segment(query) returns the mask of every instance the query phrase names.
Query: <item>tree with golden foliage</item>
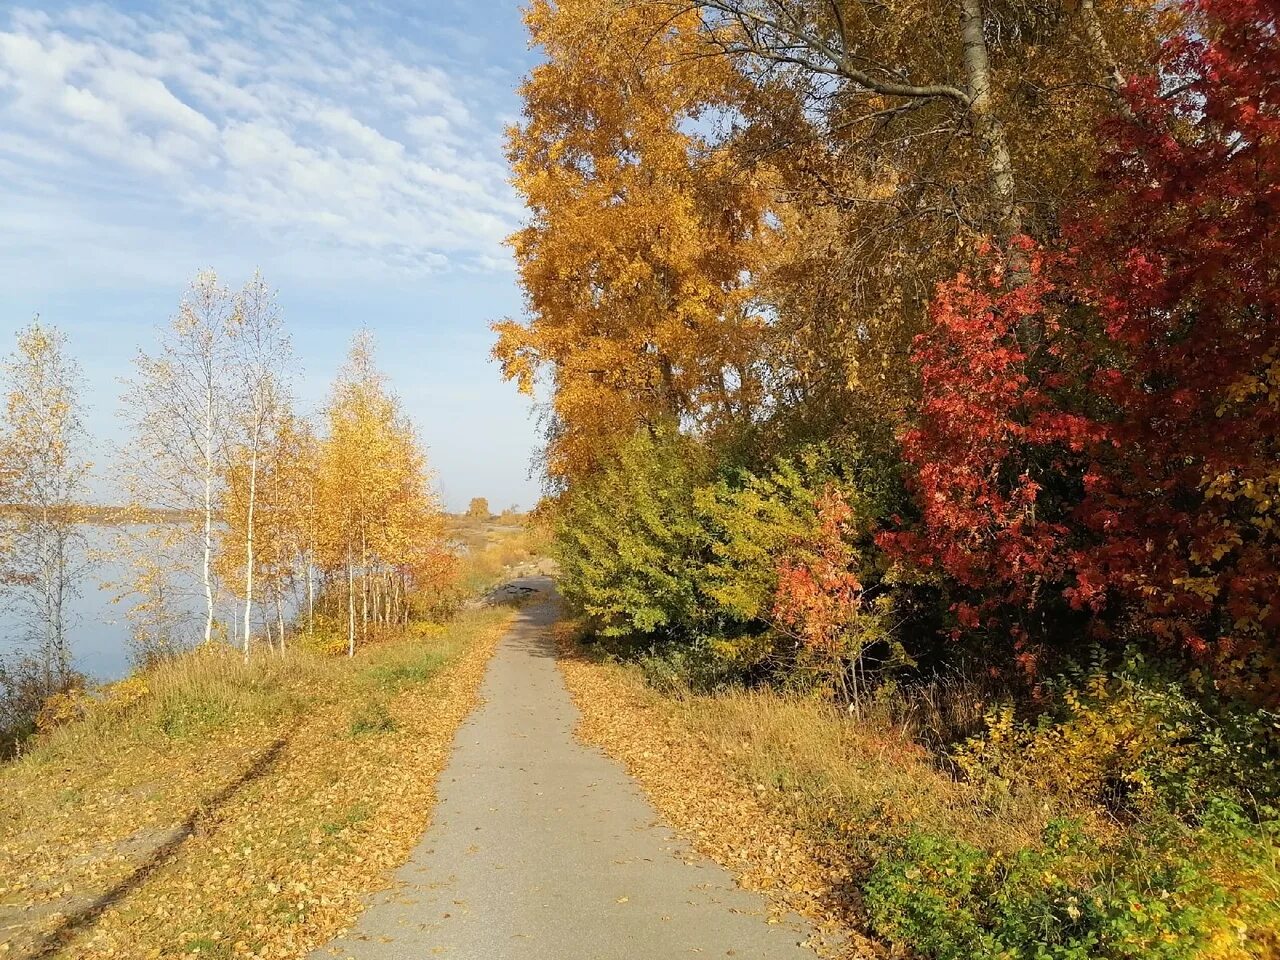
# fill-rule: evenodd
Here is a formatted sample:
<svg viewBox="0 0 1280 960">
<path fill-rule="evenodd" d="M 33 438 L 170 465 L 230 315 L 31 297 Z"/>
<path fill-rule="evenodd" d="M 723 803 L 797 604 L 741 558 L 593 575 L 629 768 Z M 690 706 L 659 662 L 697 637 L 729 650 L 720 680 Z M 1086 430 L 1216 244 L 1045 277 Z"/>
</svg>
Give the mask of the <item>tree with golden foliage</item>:
<svg viewBox="0 0 1280 960">
<path fill-rule="evenodd" d="M 0 462 L 3 466 L 6 509 L 1 519 L 6 550 L 4 584 L 14 592 L 29 640 L 33 643 L 45 693 L 63 688 L 73 676 L 68 631 L 68 605 L 87 560 L 79 522 L 90 464 L 84 458 L 86 438 L 80 419 L 79 366 L 66 354 L 66 336 L 36 319 L 18 333 L 16 350 L 3 364 L 5 404 L 0 424 Z"/>
<path fill-rule="evenodd" d="M 656 33 L 651 10 L 610 0 L 534 0 L 525 18 L 534 41 L 548 56 L 523 85 L 524 121 L 509 131 L 508 150 L 516 186 L 530 208 L 530 223 L 511 238 L 530 319 L 498 323 L 495 353 L 507 375 L 529 394 L 542 374 L 552 384 L 551 421 L 546 456 L 549 475 L 560 482 L 590 471 L 611 439 L 627 435 L 637 426 L 679 418 L 709 429 L 749 418 L 761 399 L 758 352 L 764 321 L 751 304 L 749 280 L 766 244 L 766 193 L 762 179 L 733 165 L 711 132 L 737 108 L 747 86 L 728 60 L 711 56 L 696 11 L 670 16 Z"/>
<path fill-rule="evenodd" d="M 248 604 L 253 601 L 262 607 L 262 632 L 270 645 L 274 618 L 277 646 L 282 652 L 285 644 L 285 608 L 291 605 L 300 611 L 299 583 L 307 582 L 307 623 L 311 625 L 314 594 L 312 547 L 314 540 L 314 485 L 316 442 L 310 426 L 286 409 L 277 410 L 269 436 L 263 437 L 255 457 L 247 447 L 235 447 L 228 462 L 221 511 L 224 527 L 219 541 L 218 570 L 230 590 Z M 242 644 L 247 656 L 254 632 L 253 620 L 244 620 Z"/>
<path fill-rule="evenodd" d="M 556 488 L 593 469 L 601 455 L 635 427 L 673 419 L 703 433 L 728 425 L 770 444 L 770 431 L 818 437 L 868 431 L 886 446 L 919 390 L 910 352 L 936 284 L 967 266 L 983 239 L 1053 235 L 1060 210 L 1079 200 L 1091 182 L 1099 121 L 1123 109 L 1116 92 L 1123 78 L 1152 60 L 1166 11 L 1153 0 L 1045 2 L 1034 0 L 576 0 L 532 4 L 526 17 L 532 39 L 547 55 L 522 88 L 526 116 L 508 139 L 515 184 L 528 203 L 530 222 L 512 241 L 528 306 L 528 321 L 498 323 L 497 358 L 528 393 L 541 374 L 550 390 L 546 468 Z"/>
<path fill-rule="evenodd" d="M 331 602 L 344 593 L 348 655 L 354 655 L 357 637 L 368 637 L 371 627 L 406 622 L 413 585 L 425 585 L 447 566 L 449 556 L 444 547 L 443 515 L 432 492 L 426 459 L 411 426 L 375 364 L 371 337 L 364 331 L 354 339 L 351 351 L 334 385 L 325 413 L 326 433 L 318 446 L 316 472 L 316 558 L 326 575 Z"/>
</svg>

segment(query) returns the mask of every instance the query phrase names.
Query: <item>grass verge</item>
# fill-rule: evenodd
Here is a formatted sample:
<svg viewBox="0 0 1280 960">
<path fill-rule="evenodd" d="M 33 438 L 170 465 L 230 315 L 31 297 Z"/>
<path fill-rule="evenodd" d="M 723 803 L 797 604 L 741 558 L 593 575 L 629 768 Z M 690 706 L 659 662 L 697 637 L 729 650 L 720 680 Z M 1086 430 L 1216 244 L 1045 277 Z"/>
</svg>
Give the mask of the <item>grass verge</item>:
<svg viewBox="0 0 1280 960">
<path fill-rule="evenodd" d="M 429 822 L 436 776 L 446 761 L 453 732 L 473 705 L 489 654 L 512 618 L 510 609 L 465 612 L 446 626 L 419 625 L 346 661 L 299 650 L 282 659 L 266 654 L 247 665 L 231 651 L 202 650 L 121 683 L 83 718 L 57 729 L 20 760 L 0 770 L 0 956 L 90 958 L 292 958 L 331 938 L 357 914 L 363 893 L 380 887 Z"/>
</svg>

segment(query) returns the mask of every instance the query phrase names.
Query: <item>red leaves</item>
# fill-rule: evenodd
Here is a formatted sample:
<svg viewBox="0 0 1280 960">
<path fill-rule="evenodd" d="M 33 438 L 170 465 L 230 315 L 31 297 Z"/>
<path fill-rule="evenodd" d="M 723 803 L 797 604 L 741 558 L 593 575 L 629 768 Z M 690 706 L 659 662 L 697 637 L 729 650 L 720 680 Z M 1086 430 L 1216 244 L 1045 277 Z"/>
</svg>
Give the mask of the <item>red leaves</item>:
<svg viewBox="0 0 1280 960">
<path fill-rule="evenodd" d="M 1098 543 L 1079 557 L 1076 601 L 1106 583 L 1140 603 L 1151 625 L 1197 654 L 1271 642 L 1266 625 L 1280 564 L 1271 497 L 1258 493 L 1275 477 L 1280 411 L 1274 384 L 1251 393 L 1244 385 L 1267 380 L 1268 358 L 1280 343 L 1280 217 L 1280 46 L 1276 42 L 1277 0 L 1200 0 L 1189 7 L 1193 27 L 1168 45 L 1162 74 L 1182 81 L 1181 93 L 1162 99 L 1153 80 L 1131 84 L 1128 93 L 1134 120 L 1113 125 L 1105 169 L 1111 195 L 1100 198 L 1098 216 L 1067 227 L 1078 253 L 1069 282 L 1103 323 L 1114 365 L 1099 364 L 1090 386 L 1114 411 L 1114 450 L 1099 450 L 1077 516 Z"/>
<path fill-rule="evenodd" d="M 952 607 L 961 626 L 971 629 L 1000 609 L 1039 609 L 1053 594 L 1094 615 L 1114 612 L 1109 599 L 1119 599 L 1148 635 L 1162 636 L 1196 655 L 1274 657 L 1280 573 L 1280 172 L 1280 0 L 1197 0 L 1188 9 L 1192 27 L 1169 44 L 1157 73 L 1129 84 L 1130 115 L 1108 125 L 1100 194 L 1075 222 L 1064 224 L 1062 253 L 1035 251 L 1024 239 L 1011 253 L 1029 264 L 1011 275 L 1000 255 L 986 251 L 980 280 L 962 274 L 937 289 L 930 331 L 916 343 L 923 395 L 916 425 L 901 438 L 905 458 L 914 467 L 921 518 L 918 529 L 881 535 L 882 547 L 941 571 L 973 601 Z M 1161 80 L 1181 87 L 1161 96 Z"/>
<path fill-rule="evenodd" d="M 1052 457 L 1033 466 L 1023 454 L 1029 445 L 1078 449 L 1099 434 L 1094 423 L 1058 408 L 1043 384 L 1028 376 L 1028 359 L 1018 340 L 1020 330 L 1046 326 L 1046 301 L 1055 288 L 1044 276 L 1043 258 L 1022 241 L 1019 254 L 1029 257 L 1025 275 L 1010 276 L 999 254 L 990 254 L 983 279 L 975 283 L 963 274 L 940 286 L 932 306 L 933 329 L 917 340 L 915 358 L 920 365 L 923 396 L 918 424 L 901 438 L 904 457 L 914 466 L 923 527 L 918 535 L 882 534 L 880 545 L 925 565 L 934 561 L 961 586 L 983 592 L 985 610 L 1006 601 L 1021 604 L 1031 601 L 1043 581 L 1062 577 L 1061 540 L 1066 528 L 1036 516 L 1042 488 L 1038 475 L 1055 464 Z M 954 610 L 963 627 L 977 626 L 977 608 L 960 604 Z"/>
<path fill-rule="evenodd" d="M 784 557 L 779 565 L 774 617 L 781 626 L 794 632 L 809 650 L 830 660 L 842 655 L 845 633 L 862 608 L 862 585 L 854 572 L 857 557 L 850 543 L 849 526 L 853 516 L 850 506 L 838 489 L 828 488 L 818 500 L 818 524 L 813 538 L 804 544 L 803 554 Z"/>
</svg>

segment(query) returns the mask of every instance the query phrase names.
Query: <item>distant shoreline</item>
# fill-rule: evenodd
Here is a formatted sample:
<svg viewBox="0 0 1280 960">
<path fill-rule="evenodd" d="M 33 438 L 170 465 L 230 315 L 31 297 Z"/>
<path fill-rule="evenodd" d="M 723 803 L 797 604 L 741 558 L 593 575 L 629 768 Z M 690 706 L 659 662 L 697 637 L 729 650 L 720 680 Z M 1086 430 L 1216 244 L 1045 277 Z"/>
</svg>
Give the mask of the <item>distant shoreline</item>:
<svg viewBox="0 0 1280 960">
<path fill-rule="evenodd" d="M 102 526 L 124 526 L 142 523 L 182 523 L 203 520 L 203 511 L 193 509 L 167 508 L 153 508 L 125 505 L 110 505 L 82 504 L 72 508 L 77 522 Z M 495 515 L 482 522 L 461 513 L 444 512 L 444 516 L 450 521 L 461 526 L 479 526 L 488 525 L 498 528 L 515 528 L 523 519 L 523 515 L 515 515 L 514 519 L 504 521 L 504 516 Z M 33 513 L 37 508 L 22 504 L 0 504 L 0 517 Z"/>
<path fill-rule="evenodd" d="M 83 504 L 71 508 L 77 522 L 94 525 L 121 526 L 139 523 L 171 523 L 190 522 L 202 517 L 200 511 L 171 508 L 151 508 L 122 505 L 105 505 Z M 35 512 L 36 508 L 22 504 L 0 504 L 0 516 L 22 515 Z"/>
</svg>

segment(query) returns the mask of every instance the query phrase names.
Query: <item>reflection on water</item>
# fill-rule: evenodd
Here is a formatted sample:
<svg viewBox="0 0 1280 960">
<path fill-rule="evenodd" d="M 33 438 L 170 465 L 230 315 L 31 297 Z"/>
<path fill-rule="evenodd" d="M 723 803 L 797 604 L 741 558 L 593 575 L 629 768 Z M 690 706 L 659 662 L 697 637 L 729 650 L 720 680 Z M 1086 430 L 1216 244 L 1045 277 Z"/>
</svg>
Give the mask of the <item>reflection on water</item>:
<svg viewBox="0 0 1280 960">
<path fill-rule="evenodd" d="M 75 668 L 96 680 L 114 680 L 126 675 L 130 668 L 130 625 L 125 614 L 134 601 L 130 597 L 118 604 L 111 602 L 120 589 L 103 583 L 122 583 L 131 581 L 131 567 L 118 548 L 119 538 L 126 536 L 136 542 L 142 539 L 148 528 L 86 525 L 85 530 L 89 560 L 87 571 L 78 581 L 78 593 L 70 602 L 69 635 Z M 180 611 L 190 614 L 199 629 L 203 623 L 204 599 L 195 564 L 199 558 L 194 553 L 191 570 L 174 570 L 174 584 L 178 589 L 173 602 Z M 0 609 L 0 656 L 21 649 L 25 625 L 11 603 Z M 228 617 L 233 613 L 230 602 L 224 598 L 222 615 Z"/>
</svg>

